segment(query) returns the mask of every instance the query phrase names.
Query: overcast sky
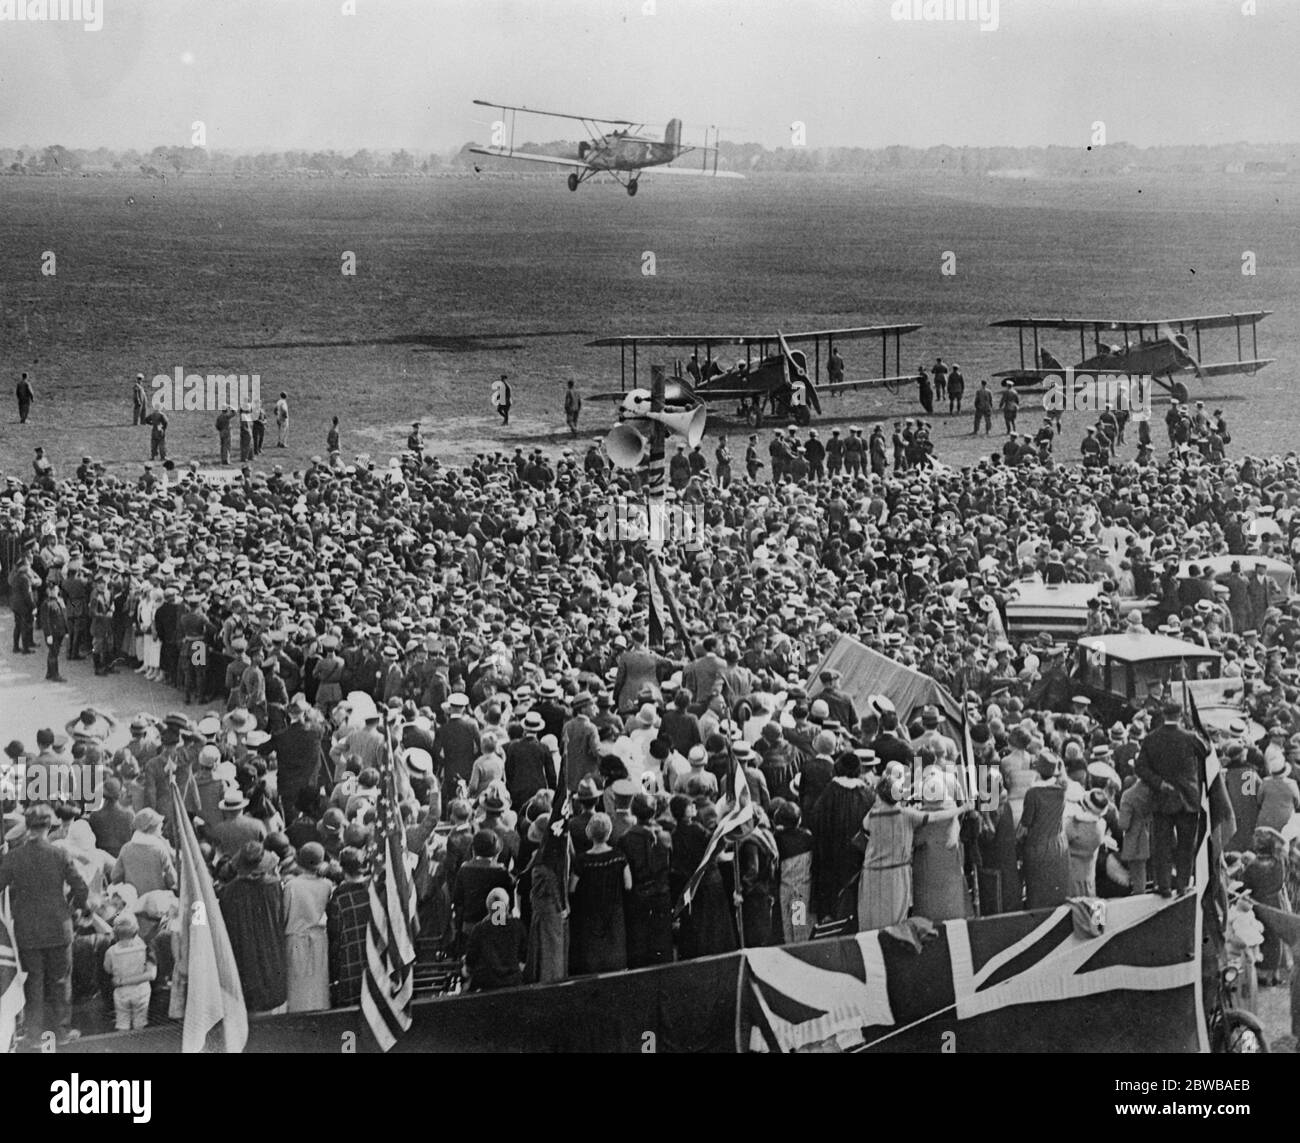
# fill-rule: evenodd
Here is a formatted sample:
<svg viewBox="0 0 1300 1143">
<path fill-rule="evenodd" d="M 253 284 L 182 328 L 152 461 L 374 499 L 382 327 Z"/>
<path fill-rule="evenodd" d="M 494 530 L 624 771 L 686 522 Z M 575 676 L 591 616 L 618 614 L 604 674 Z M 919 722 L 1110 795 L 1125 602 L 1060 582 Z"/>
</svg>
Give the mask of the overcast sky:
<svg viewBox="0 0 1300 1143">
<path fill-rule="evenodd" d="M 683 118 L 689 140 L 708 124 L 721 124 L 726 139 L 788 146 L 792 121 L 806 123 L 808 146 L 1087 144 L 1094 120 L 1105 122 L 1108 143 L 1296 142 L 1300 95 L 1300 0 L 1256 0 L 1258 15 L 1242 15 L 1242 0 L 997 0 L 997 29 L 982 32 L 978 22 L 895 21 L 890 0 L 355 0 L 356 15 L 343 15 L 344 0 L 103 0 L 102 30 L 52 23 L 0 22 L 0 145 L 135 146 L 188 143 L 192 121 L 205 121 L 209 146 L 218 149 L 446 149 L 487 138 L 493 114 L 470 103 L 476 97 L 554 110 L 641 120 L 659 135 L 671 115 Z M 522 121 L 515 142 L 578 137 L 579 127 Z"/>
</svg>

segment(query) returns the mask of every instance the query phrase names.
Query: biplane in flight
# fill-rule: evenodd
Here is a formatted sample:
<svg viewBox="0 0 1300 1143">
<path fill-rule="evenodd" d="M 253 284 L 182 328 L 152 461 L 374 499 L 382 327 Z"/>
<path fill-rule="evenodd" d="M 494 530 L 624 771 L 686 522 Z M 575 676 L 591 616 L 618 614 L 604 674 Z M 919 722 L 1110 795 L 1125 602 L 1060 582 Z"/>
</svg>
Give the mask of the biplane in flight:
<svg viewBox="0 0 1300 1143">
<path fill-rule="evenodd" d="M 633 121 L 556 113 L 475 100 L 476 105 L 496 108 L 509 116 L 504 146 L 470 147 L 471 152 L 492 157 L 542 163 L 569 168 L 567 183 L 570 191 L 576 191 L 580 184 L 599 174 L 608 174 L 625 187 L 629 195 L 636 195 L 640 175 L 644 172 L 724 178 L 744 178 L 739 173 L 718 169 L 716 135 L 713 146 L 700 146 L 686 146 L 681 143 L 681 120 L 676 118 L 669 121 L 662 141 L 643 134 L 644 126 Z M 576 121 L 583 124 L 592 139 L 579 142 L 576 154 L 568 156 L 549 155 L 516 150 L 514 142 L 516 113 Z M 702 167 L 666 165 L 695 150 L 702 154 Z"/>
<path fill-rule="evenodd" d="M 1019 332 L 1020 368 L 999 371 L 993 375 L 1025 388 L 1052 378 L 1064 378 L 1066 367 L 1053 353 L 1039 343 L 1039 330 L 1078 331 L 1081 360 L 1072 367 L 1075 377 L 1104 375 L 1149 376 L 1171 393 L 1185 400 L 1187 388 L 1173 378 L 1187 372 L 1203 378 L 1239 373 L 1255 373 L 1275 360 L 1258 357 L 1256 324 L 1273 311 L 1252 311 L 1240 313 L 1177 318 L 1128 320 L 1047 318 L 1011 318 L 990 323 L 993 328 L 1014 328 Z M 1237 359 L 1212 363 L 1202 362 L 1202 331 L 1235 328 Z M 1025 330 L 1032 330 L 1034 367 L 1026 367 Z M 1243 358 L 1243 327 L 1250 327 L 1250 357 Z M 1123 334 L 1123 344 L 1103 342 L 1103 335 Z M 1089 355 L 1086 339 L 1091 331 L 1094 352 Z"/>
<path fill-rule="evenodd" d="M 592 347 L 619 347 L 621 352 L 620 393 L 598 394 L 595 399 L 620 399 L 629 389 L 629 357 L 632 389 L 638 389 L 638 350 L 644 346 L 690 347 L 694 352 L 683 368 L 681 361 L 675 362 L 675 375 L 689 385 L 695 396 L 712 407 L 735 401 L 735 415 L 756 428 L 765 418 L 808 424 L 813 413 L 822 413 L 820 396 L 883 386 L 896 394 L 899 385 L 916 380 L 914 374 L 901 372 L 901 337 L 922 328 L 918 323 L 805 331 L 789 333 L 670 335 L 633 335 L 601 338 L 586 344 Z M 836 351 L 837 342 L 879 338 L 881 343 L 881 376 L 858 379 L 844 379 L 844 365 Z M 728 366 L 718 360 L 714 349 L 744 347 L 745 357 Z M 812 344 L 813 364 L 810 372 L 807 353 L 796 346 Z M 889 373 L 891 337 L 893 342 L 893 374 Z M 823 341 L 826 376 L 823 381 Z"/>
</svg>

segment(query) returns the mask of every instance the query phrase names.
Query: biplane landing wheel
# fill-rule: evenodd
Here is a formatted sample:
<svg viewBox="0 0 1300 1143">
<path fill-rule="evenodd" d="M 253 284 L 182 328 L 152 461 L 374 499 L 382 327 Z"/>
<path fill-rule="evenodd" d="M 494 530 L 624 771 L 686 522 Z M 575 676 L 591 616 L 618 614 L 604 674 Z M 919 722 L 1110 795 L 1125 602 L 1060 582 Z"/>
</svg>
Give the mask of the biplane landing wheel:
<svg viewBox="0 0 1300 1143">
<path fill-rule="evenodd" d="M 801 427 L 806 427 L 811 422 L 811 414 L 806 406 L 796 406 L 793 412 L 793 417 L 796 423 Z"/>
<path fill-rule="evenodd" d="M 638 180 L 632 180 L 627 185 L 627 192 L 629 196 L 635 196 L 638 189 Z"/>
<path fill-rule="evenodd" d="M 756 404 L 751 404 L 745 408 L 744 414 L 746 423 L 753 428 L 758 428 L 761 424 L 761 411 Z"/>
<path fill-rule="evenodd" d="M 579 179 L 576 173 L 569 173 L 567 180 L 568 189 L 572 192 L 577 191 L 579 184 Z"/>
</svg>

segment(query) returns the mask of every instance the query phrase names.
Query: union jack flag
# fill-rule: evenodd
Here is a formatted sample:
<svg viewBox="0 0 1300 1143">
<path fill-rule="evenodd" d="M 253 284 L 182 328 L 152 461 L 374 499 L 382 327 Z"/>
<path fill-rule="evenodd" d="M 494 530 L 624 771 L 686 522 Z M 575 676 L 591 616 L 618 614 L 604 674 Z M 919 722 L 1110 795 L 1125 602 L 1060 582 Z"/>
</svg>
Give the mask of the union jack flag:
<svg viewBox="0 0 1300 1143">
<path fill-rule="evenodd" d="M 25 1002 L 24 984 L 26 975 L 23 971 L 18 958 L 16 942 L 13 933 L 9 902 L 9 893 L 7 889 L 0 896 L 0 1053 L 8 1052 L 16 1035 L 17 1021 Z"/>
<path fill-rule="evenodd" d="M 689 880 L 683 894 L 682 900 L 676 911 L 678 914 L 688 909 L 710 864 L 714 859 L 724 839 L 729 832 L 754 818 L 754 809 L 747 778 L 741 765 L 732 757 L 732 780 L 733 788 L 730 795 L 730 807 L 718 822 L 710 839 L 701 862 Z"/>
<path fill-rule="evenodd" d="M 1146 895 L 1120 899 L 1067 903 L 1051 910 L 947 922 L 933 929 L 925 921 L 798 946 L 744 950 L 745 1006 L 754 1045 L 775 1051 L 941 1051 L 948 1036 L 958 1051 L 1196 1051 L 1204 1048 L 1199 956 L 1200 908 L 1194 895 L 1170 900 Z"/>
</svg>

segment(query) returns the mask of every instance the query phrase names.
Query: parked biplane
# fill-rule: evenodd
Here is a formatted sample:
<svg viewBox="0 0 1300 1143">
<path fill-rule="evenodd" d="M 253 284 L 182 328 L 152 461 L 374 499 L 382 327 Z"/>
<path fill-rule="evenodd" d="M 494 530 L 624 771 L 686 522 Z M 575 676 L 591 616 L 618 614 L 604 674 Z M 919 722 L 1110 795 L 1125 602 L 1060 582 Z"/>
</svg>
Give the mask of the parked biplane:
<svg viewBox="0 0 1300 1143">
<path fill-rule="evenodd" d="M 1102 375 L 1152 378 L 1172 394 L 1186 398 L 1186 388 L 1174 380 L 1177 375 L 1190 373 L 1202 378 L 1238 373 L 1255 373 L 1275 360 L 1258 358 L 1256 325 L 1273 311 L 1256 311 L 1180 318 L 1128 320 L 1045 318 L 1010 318 L 990 323 L 993 328 L 1015 328 L 1019 333 L 1020 367 L 994 373 L 995 378 L 1009 379 L 1019 387 L 1033 386 L 1052 378 L 1064 378 L 1066 367 L 1051 351 L 1039 344 L 1039 330 L 1079 331 L 1081 361 L 1072 367 L 1076 378 Z M 1236 329 L 1237 359 L 1205 364 L 1202 359 L 1202 330 Z M 1025 332 L 1032 329 L 1034 367 L 1025 366 Z M 1250 328 L 1251 356 L 1243 359 L 1242 327 Z M 1123 345 L 1102 342 L 1103 334 L 1123 334 Z M 1094 350 L 1089 357 L 1086 334 L 1091 330 Z M 1194 353 L 1188 331 L 1194 336 Z"/>
<path fill-rule="evenodd" d="M 618 346 L 621 352 L 620 393 L 597 394 L 594 399 L 619 399 L 629 388 L 638 389 L 638 349 L 643 346 L 692 347 L 693 353 L 687 363 L 675 362 L 675 374 L 690 386 L 697 398 L 712 406 L 736 401 L 735 415 L 756 428 L 765 417 L 804 425 L 821 410 L 820 396 L 882 386 L 896 393 L 900 384 L 914 381 L 915 375 L 901 372 L 901 337 L 922 328 L 918 323 L 793 332 L 785 335 L 779 331 L 759 334 L 633 335 L 601 338 L 586 344 L 592 347 Z M 881 376 L 844 380 L 843 363 L 835 353 L 836 342 L 877 337 L 881 340 Z M 745 357 L 728 366 L 719 361 L 713 351 L 721 347 L 744 347 Z M 793 346 L 813 343 L 813 365 L 810 371 L 806 352 Z M 893 338 L 893 374 L 889 373 L 889 341 Z M 824 340 L 827 378 L 822 380 Z M 628 356 L 631 360 L 631 383 L 629 387 Z"/>
<path fill-rule="evenodd" d="M 628 120 L 564 114 L 475 100 L 474 104 L 496 108 L 509 116 L 506 146 L 470 147 L 473 153 L 500 158 L 542 163 L 570 168 L 567 183 L 570 191 L 576 191 L 580 184 L 599 174 L 608 174 L 626 188 L 629 195 L 637 194 L 639 176 L 644 172 L 728 178 L 744 178 L 739 173 L 718 169 L 718 152 L 716 135 L 713 146 L 700 146 L 688 146 L 681 143 L 681 120 L 676 118 L 669 121 L 662 141 L 639 133 L 645 126 Z M 520 112 L 550 118 L 573 120 L 582 123 L 592 138 L 579 142 L 576 154 L 568 156 L 549 155 L 514 150 L 515 116 Z M 702 167 L 674 167 L 666 165 L 695 150 L 702 154 Z"/>
</svg>

